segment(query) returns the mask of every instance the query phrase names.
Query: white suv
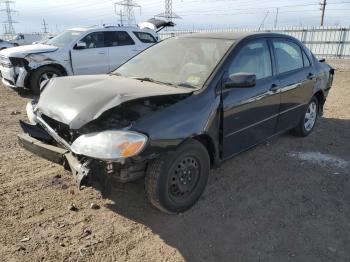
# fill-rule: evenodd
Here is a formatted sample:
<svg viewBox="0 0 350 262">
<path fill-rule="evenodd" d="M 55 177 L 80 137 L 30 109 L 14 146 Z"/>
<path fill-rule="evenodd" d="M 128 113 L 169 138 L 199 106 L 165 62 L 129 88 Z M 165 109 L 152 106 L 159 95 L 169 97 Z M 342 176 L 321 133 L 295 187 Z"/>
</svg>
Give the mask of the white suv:
<svg viewBox="0 0 350 262">
<path fill-rule="evenodd" d="M 67 30 L 48 41 L 44 44 L 21 46 L 3 50 L 0 53 L 0 66 L 2 81 L 5 85 L 13 88 L 22 87 L 30 88 L 34 93 L 40 93 L 40 88 L 44 81 L 57 76 L 73 75 L 96 74 L 102 74 L 110 72 L 129 59 L 151 45 L 157 42 L 158 36 L 154 30 L 146 28 L 117 26 L 105 26 L 97 28 L 75 28 Z"/>
</svg>

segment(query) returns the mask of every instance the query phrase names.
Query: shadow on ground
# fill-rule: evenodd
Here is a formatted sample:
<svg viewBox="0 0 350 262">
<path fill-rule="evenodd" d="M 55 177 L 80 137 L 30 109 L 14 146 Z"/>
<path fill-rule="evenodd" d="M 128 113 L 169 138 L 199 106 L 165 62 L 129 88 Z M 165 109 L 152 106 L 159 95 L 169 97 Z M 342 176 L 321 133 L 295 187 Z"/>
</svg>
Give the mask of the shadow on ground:
<svg viewBox="0 0 350 262">
<path fill-rule="evenodd" d="M 337 156 L 350 162 L 350 120 L 343 120 L 322 118 L 313 134 L 305 139 L 295 138 L 287 134 L 274 139 L 267 144 L 259 146 L 224 163 L 221 168 L 212 171 L 205 192 L 199 201 L 191 210 L 179 215 L 166 215 L 153 208 L 145 198 L 143 181 L 124 185 L 116 185 L 110 197 L 113 203 L 107 207 L 122 216 L 148 227 L 169 245 L 177 249 L 187 261 L 350 261 L 350 212 L 349 208 L 350 194 L 350 168 L 340 169 L 330 166 L 298 161 L 288 156 L 291 151 L 316 151 L 332 155 L 336 151 Z M 334 137 L 334 133 L 341 134 Z"/>
</svg>

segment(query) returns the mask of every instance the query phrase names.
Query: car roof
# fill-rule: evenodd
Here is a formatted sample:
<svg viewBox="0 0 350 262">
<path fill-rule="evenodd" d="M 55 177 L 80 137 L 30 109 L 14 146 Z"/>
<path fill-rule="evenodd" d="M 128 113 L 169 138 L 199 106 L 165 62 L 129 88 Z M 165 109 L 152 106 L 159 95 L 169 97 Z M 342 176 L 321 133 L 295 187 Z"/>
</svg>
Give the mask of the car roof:
<svg viewBox="0 0 350 262">
<path fill-rule="evenodd" d="M 282 37 L 294 39 L 293 37 L 283 34 L 268 32 L 199 32 L 201 33 L 196 33 L 188 34 L 180 36 L 178 37 L 191 38 L 205 38 L 222 39 L 235 40 L 239 40 L 243 39 L 247 37 L 257 36 L 264 37 Z"/>
<path fill-rule="evenodd" d="M 156 34 L 157 33 L 153 30 L 146 28 L 142 29 L 138 27 L 134 26 L 95 26 L 91 27 L 81 27 L 71 28 L 67 30 L 78 31 L 85 32 L 108 31 L 128 31 L 147 32 L 152 34 Z"/>
</svg>

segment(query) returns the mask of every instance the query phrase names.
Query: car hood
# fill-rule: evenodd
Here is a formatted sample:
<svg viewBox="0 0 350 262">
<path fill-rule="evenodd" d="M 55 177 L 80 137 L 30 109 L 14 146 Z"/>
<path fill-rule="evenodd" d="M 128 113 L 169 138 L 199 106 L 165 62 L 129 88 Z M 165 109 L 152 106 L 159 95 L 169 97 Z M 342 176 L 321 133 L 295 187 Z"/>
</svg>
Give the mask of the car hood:
<svg viewBox="0 0 350 262">
<path fill-rule="evenodd" d="M 35 45 L 27 45 L 9 48 L 10 49 L 5 49 L 0 52 L 0 54 L 8 57 L 12 57 L 23 58 L 29 54 L 42 53 L 54 52 L 54 51 L 58 50 L 58 47 L 42 44 L 37 44 Z"/>
<path fill-rule="evenodd" d="M 141 98 L 157 96 L 193 93 L 193 89 L 170 86 L 112 75 L 89 75 L 87 76 L 76 76 L 62 77 L 51 79 L 41 94 L 40 98 L 36 107 L 36 110 L 45 115 L 67 125 L 72 129 L 78 129 L 89 122 L 97 118 L 103 113 L 109 109 L 113 108 L 125 102 Z"/>
</svg>

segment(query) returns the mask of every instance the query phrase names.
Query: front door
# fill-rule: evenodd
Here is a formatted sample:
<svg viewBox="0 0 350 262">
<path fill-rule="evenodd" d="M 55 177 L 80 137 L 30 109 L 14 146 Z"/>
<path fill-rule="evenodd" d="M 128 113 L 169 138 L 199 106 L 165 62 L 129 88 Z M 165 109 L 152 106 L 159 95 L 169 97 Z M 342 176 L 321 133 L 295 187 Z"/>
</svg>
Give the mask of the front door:
<svg viewBox="0 0 350 262">
<path fill-rule="evenodd" d="M 233 58 L 232 62 L 228 68 L 228 75 L 241 72 L 252 73 L 256 74 L 257 79 L 255 87 L 223 89 L 222 92 L 223 114 L 223 135 L 222 158 L 225 159 L 246 149 L 256 144 L 273 135 L 276 131 L 280 102 L 279 85 L 278 81 L 274 76 L 270 49 L 265 39 L 252 40 L 243 45 Z"/>
<path fill-rule="evenodd" d="M 78 42 L 82 42 L 86 44 L 86 47 L 82 49 L 79 49 L 75 46 L 71 52 L 71 57 L 72 61 L 73 71 L 75 75 L 98 74 L 104 74 L 110 72 L 109 59 L 109 48 L 105 46 L 104 36 L 104 32 L 96 32 L 88 34 Z"/>
<path fill-rule="evenodd" d="M 109 50 L 109 62 L 111 70 L 112 71 L 118 67 L 132 57 L 140 52 L 134 41 L 126 31 L 108 31 L 110 32 L 105 32 L 105 36 L 106 44 Z"/>
</svg>

